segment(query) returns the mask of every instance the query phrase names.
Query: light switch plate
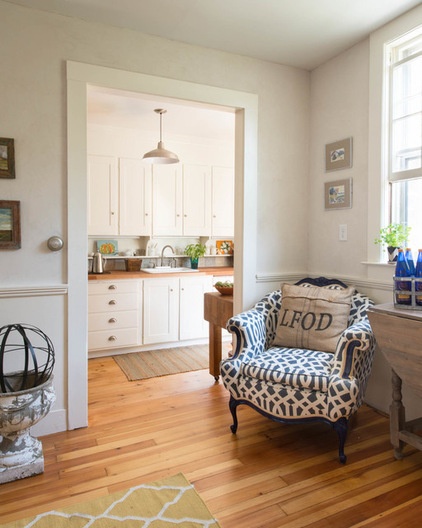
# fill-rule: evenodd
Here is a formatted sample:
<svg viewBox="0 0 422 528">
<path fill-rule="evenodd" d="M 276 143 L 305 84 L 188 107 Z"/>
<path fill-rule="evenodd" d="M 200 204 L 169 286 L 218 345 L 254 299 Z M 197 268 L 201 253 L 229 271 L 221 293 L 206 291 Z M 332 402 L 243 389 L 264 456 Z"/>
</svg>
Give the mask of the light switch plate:
<svg viewBox="0 0 422 528">
<path fill-rule="evenodd" d="M 348 236 L 347 231 L 347 224 L 340 224 L 339 227 L 339 240 L 342 241 L 347 241 Z"/>
</svg>

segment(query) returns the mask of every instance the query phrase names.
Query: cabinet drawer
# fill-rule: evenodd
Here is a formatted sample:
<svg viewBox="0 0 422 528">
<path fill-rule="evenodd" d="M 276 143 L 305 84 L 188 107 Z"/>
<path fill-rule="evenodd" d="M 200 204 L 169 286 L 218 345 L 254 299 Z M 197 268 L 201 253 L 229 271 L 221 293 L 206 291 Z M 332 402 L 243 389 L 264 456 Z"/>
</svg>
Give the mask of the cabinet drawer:
<svg viewBox="0 0 422 528">
<path fill-rule="evenodd" d="M 129 328 L 127 329 L 119 329 L 90 332 L 88 332 L 88 346 L 89 350 L 99 349 L 120 348 L 126 346 L 134 346 L 140 344 L 138 329 L 136 328 Z"/>
<path fill-rule="evenodd" d="M 136 280 L 124 281 L 126 280 L 108 281 L 101 281 L 92 281 L 88 282 L 88 289 L 89 295 L 103 294 L 112 293 L 136 293 L 138 290 L 138 283 Z"/>
<path fill-rule="evenodd" d="M 138 308 L 138 295 L 131 293 L 112 293 L 104 295 L 90 295 L 88 299 L 88 313 L 107 312 L 137 310 Z"/>
<path fill-rule="evenodd" d="M 89 331 L 93 331 L 108 330 L 113 331 L 114 329 L 133 328 L 138 326 L 138 312 L 134 310 L 130 311 L 112 311 L 108 312 L 92 313 L 88 315 L 88 325 Z"/>
</svg>

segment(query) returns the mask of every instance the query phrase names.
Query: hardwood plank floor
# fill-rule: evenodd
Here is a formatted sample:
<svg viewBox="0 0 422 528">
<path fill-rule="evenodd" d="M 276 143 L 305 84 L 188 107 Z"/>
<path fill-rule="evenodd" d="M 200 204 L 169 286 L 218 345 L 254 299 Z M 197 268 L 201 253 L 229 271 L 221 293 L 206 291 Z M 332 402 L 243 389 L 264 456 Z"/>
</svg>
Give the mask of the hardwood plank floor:
<svg viewBox="0 0 422 528">
<path fill-rule="evenodd" d="M 4 523 L 54 508 L 62 507 L 180 472 L 191 481 L 223 528 L 279 528 L 420 527 L 422 515 L 422 453 L 406 446 L 406 458 L 396 461 L 389 441 L 389 419 L 366 406 L 359 410 L 346 444 L 347 464 L 339 464 L 337 454 L 337 436 L 330 427 L 323 425 L 281 425 L 264 418 L 244 405 L 239 408 L 239 427 L 237 435 L 230 434 L 231 417 L 228 408 L 228 394 L 221 383 L 217 384 L 207 371 L 199 371 L 142 381 L 129 382 L 111 357 L 89 360 L 89 428 L 44 436 L 45 473 L 38 476 L 0 485 L 0 522 Z"/>
</svg>

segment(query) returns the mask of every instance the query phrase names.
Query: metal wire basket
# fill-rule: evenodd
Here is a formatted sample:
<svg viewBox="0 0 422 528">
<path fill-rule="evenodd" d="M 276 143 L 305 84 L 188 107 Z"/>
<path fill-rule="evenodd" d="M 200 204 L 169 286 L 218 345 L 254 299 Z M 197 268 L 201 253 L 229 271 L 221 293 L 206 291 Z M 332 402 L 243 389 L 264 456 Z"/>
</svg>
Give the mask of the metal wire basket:
<svg viewBox="0 0 422 528">
<path fill-rule="evenodd" d="M 26 324 L 11 324 L 0 327 L 0 393 L 6 393 L 17 392 L 41 385 L 51 377 L 54 366 L 55 358 L 54 347 L 49 337 L 37 327 Z"/>
</svg>

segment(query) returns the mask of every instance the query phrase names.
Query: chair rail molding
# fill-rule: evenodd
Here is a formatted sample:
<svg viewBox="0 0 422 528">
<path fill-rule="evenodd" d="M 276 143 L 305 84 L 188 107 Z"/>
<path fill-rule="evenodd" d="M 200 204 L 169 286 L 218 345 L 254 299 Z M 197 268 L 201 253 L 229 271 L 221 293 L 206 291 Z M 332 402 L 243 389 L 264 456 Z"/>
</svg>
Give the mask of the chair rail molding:
<svg viewBox="0 0 422 528">
<path fill-rule="evenodd" d="M 348 285 L 352 285 L 358 288 L 369 288 L 384 291 L 392 291 L 393 287 L 392 281 L 378 281 L 370 279 L 346 276 L 329 273 L 330 278 L 340 280 Z M 256 283 L 263 283 L 286 282 L 295 282 L 307 276 L 315 278 L 326 275 L 323 273 L 318 274 L 305 272 L 301 273 L 294 272 L 296 273 L 266 273 L 256 274 Z"/>
<path fill-rule="evenodd" d="M 56 295 L 67 295 L 68 291 L 67 285 L 61 285 L 59 286 L 54 286 L 20 287 L 0 288 L 0 298 L 25 297 L 47 296 Z"/>
</svg>

